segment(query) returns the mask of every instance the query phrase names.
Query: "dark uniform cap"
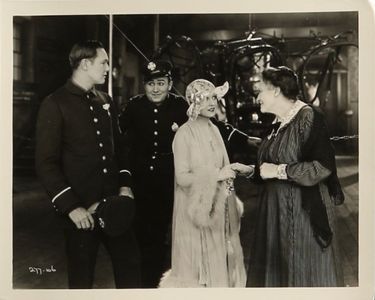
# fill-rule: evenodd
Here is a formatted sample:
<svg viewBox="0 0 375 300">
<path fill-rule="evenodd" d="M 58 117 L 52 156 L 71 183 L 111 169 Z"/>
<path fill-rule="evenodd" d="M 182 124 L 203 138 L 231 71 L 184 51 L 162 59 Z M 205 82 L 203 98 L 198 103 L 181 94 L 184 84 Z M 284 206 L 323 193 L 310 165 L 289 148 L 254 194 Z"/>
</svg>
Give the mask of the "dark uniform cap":
<svg viewBox="0 0 375 300">
<path fill-rule="evenodd" d="M 165 77 L 169 77 L 169 79 L 172 79 L 172 66 L 168 61 L 158 60 L 154 60 L 156 61 L 151 61 L 147 63 L 144 67 L 143 72 L 144 78 L 144 82 L 155 79 L 156 78 Z"/>
<path fill-rule="evenodd" d="M 98 224 L 105 233 L 111 236 L 117 236 L 123 234 L 130 227 L 134 217 L 135 211 L 135 206 L 134 199 L 126 196 L 112 196 L 104 199 L 100 202 L 96 209 L 95 214 L 96 220 Z"/>
</svg>

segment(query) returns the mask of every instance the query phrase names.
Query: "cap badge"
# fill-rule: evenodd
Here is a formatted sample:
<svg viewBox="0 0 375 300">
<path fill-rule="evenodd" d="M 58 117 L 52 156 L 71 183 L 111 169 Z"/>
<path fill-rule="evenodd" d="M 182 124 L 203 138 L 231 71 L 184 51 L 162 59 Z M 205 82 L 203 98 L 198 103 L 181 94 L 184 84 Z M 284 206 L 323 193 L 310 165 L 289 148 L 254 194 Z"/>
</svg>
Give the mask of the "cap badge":
<svg viewBox="0 0 375 300">
<path fill-rule="evenodd" d="M 156 64 L 153 62 L 149 62 L 147 66 L 147 67 L 150 71 L 154 71 L 156 68 Z"/>
</svg>

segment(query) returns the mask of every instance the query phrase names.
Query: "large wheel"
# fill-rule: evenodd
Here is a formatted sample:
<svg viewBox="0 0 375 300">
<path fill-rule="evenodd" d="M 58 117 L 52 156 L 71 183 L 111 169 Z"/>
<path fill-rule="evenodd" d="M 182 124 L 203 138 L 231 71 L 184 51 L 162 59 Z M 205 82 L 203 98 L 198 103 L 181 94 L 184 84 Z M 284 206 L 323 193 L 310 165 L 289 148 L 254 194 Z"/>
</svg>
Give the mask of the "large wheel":
<svg viewBox="0 0 375 300">
<path fill-rule="evenodd" d="M 313 49 L 306 57 L 305 61 L 301 67 L 299 72 L 301 93 L 302 99 L 306 102 L 320 107 L 324 109 L 331 97 L 331 91 L 335 88 L 333 79 L 347 72 L 348 66 L 348 53 L 358 53 L 358 45 L 353 43 L 343 42 L 334 42 L 321 45 Z M 349 81 L 348 84 L 352 84 Z"/>
</svg>

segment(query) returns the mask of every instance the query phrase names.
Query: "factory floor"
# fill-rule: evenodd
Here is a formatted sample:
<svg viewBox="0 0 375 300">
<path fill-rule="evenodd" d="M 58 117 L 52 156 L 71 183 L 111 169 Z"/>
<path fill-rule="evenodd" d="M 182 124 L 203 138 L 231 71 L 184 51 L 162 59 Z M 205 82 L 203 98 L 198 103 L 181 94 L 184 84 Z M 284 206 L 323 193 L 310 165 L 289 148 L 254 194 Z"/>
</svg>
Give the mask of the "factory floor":
<svg viewBox="0 0 375 300">
<path fill-rule="evenodd" d="M 13 183 L 13 289 L 67 289 L 67 279 L 63 236 L 58 226 L 54 212 L 42 188 L 34 176 L 15 177 Z M 358 205 L 359 201 L 358 166 L 358 156 L 337 156 L 338 175 L 346 197 L 345 203 L 337 208 L 337 231 L 345 282 L 345 286 L 358 286 Z M 248 262 L 255 219 L 257 189 L 255 185 L 244 179 L 238 178 L 235 184 L 238 195 L 244 203 L 245 211 L 242 220 L 241 237 L 246 263 Z M 114 288 L 111 264 L 104 249 L 100 247 L 96 267 L 94 288 Z M 37 271 L 37 267 L 45 271 L 41 273 Z"/>
</svg>

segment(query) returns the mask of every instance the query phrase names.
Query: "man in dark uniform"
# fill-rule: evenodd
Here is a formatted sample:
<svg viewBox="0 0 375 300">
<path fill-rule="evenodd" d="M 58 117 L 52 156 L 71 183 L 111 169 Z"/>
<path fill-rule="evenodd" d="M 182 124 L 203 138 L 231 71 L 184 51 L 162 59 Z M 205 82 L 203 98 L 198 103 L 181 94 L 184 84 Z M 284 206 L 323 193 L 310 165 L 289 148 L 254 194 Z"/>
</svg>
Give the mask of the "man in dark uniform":
<svg viewBox="0 0 375 300">
<path fill-rule="evenodd" d="M 187 102 L 181 97 L 170 92 L 173 83 L 171 76 L 172 65 L 165 61 L 151 61 L 144 67 L 144 84 L 145 94 L 136 96 L 131 99 L 120 118 L 120 125 L 122 130 L 126 135 L 130 144 L 130 162 L 133 184 L 133 190 L 137 207 L 135 226 L 136 233 L 141 250 L 142 262 L 142 286 L 146 288 L 152 288 L 157 286 L 163 273 L 169 266 L 170 245 L 168 245 L 168 228 L 171 222 L 172 216 L 174 192 L 174 166 L 172 148 L 172 142 L 176 131 L 188 118 L 186 112 L 188 108 Z"/>
<path fill-rule="evenodd" d="M 73 46 L 69 58 L 73 73 L 65 85 L 49 96 L 42 103 L 38 117 L 36 139 L 36 170 L 48 194 L 55 209 L 63 220 L 66 243 L 69 288 L 92 288 L 97 251 L 101 241 L 107 249 L 113 265 L 116 288 L 127 288 L 140 287 L 139 250 L 131 228 L 121 235 L 113 236 L 105 234 L 95 222 L 93 216 L 96 207 L 103 198 L 116 195 L 129 195 L 130 172 L 122 167 L 126 162 L 121 155 L 126 152 L 122 150 L 116 105 L 108 95 L 95 89 L 95 85 L 104 83 L 109 69 L 107 53 L 99 41 L 86 41 Z"/>
<path fill-rule="evenodd" d="M 228 153 L 231 162 L 235 159 L 233 157 L 235 153 L 242 152 L 250 147 L 253 147 L 253 149 L 256 149 L 261 141 L 261 139 L 257 137 L 249 136 L 243 132 L 239 130 L 232 125 L 226 122 L 218 120 L 217 118 L 210 118 L 211 122 L 218 127 L 220 133 L 222 137 Z"/>
</svg>

